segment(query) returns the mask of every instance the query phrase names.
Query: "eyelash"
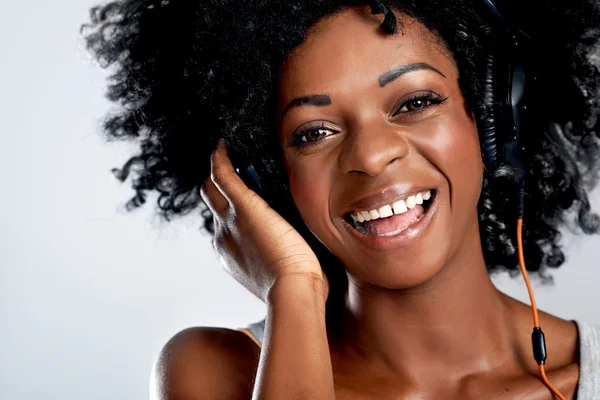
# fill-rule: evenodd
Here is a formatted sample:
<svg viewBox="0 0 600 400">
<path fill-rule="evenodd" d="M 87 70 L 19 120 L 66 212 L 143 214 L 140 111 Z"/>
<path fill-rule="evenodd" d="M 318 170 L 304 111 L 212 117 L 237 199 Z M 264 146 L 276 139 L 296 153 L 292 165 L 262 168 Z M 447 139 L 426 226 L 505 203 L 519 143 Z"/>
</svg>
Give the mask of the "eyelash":
<svg viewBox="0 0 600 400">
<path fill-rule="evenodd" d="M 409 99 L 402 102 L 391 115 L 396 118 L 399 114 L 406 114 L 415 115 L 424 112 L 429 108 L 440 104 L 447 100 L 447 97 L 443 97 L 433 92 L 427 92 L 418 94 Z M 324 137 L 331 136 L 326 133 L 335 134 L 339 133 L 339 131 L 325 126 L 322 122 L 319 126 L 315 126 L 302 129 L 294 134 L 288 144 L 291 147 L 304 147 L 317 145 Z M 417 102 L 422 102 L 427 104 L 421 108 L 412 110 L 408 110 L 408 105 Z M 319 131 L 324 132 L 318 137 L 320 138 L 310 140 L 305 137 L 308 135 Z M 406 106 L 408 111 L 399 112 L 399 111 Z"/>
<path fill-rule="evenodd" d="M 433 92 L 429 91 L 430 92 L 420 93 L 415 95 L 407 100 L 403 101 L 395 110 L 392 114 L 393 118 L 401 114 L 409 114 L 414 115 L 423 112 L 430 107 L 438 105 L 446 101 L 448 97 L 443 97 Z M 411 103 L 415 103 L 416 102 L 430 103 L 419 109 L 400 112 L 400 110 Z"/>
<path fill-rule="evenodd" d="M 324 137 L 329 136 L 327 133 L 336 134 L 340 132 L 340 131 L 328 127 L 323 123 L 321 123 L 317 126 L 313 126 L 302 129 L 294 134 L 291 139 L 288 143 L 288 146 L 293 147 L 304 147 L 318 144 Z M 326 132 L 320 137 L 322 138 L 312 140 L 306 139 L 306 136 L 312 133 L 317 133 L 321 131 Z"/>
</svg>

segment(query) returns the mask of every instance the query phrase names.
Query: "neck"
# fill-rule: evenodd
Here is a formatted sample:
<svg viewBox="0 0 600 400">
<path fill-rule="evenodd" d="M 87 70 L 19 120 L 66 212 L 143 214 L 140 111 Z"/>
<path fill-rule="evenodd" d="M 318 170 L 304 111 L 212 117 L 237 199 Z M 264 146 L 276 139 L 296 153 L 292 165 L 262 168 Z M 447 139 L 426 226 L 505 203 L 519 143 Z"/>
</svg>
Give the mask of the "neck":
<svg viewBox="0 0 600 400">
<path fill-rule="evenodd" d="M 344 350 L 375 364 L 380 364 L 398 373 L 421 378 L 425 376 L 440 377 L 464 376 L 491 369 L 508 361 L 508 357 L 514 353 L 511 332 L 510 318 L 503 295 L 494 286 L 486 270 L 477 230 L 475 242 L 470 234 L 458 254 L 446 264 L 438 275 L 419 287 L 406 290 L 390 290 L 350 280 L 346 302 L 346 317 L 344 325 Z"/>
</svg>

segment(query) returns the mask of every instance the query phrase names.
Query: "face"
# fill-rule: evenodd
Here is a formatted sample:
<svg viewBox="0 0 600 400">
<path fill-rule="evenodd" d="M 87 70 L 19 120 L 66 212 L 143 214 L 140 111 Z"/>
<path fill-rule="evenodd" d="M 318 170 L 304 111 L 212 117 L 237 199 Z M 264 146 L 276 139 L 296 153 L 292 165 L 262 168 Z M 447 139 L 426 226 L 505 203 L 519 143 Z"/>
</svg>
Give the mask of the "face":
<svg viewBox="0 0 600 400">
<path fill-rule="evenodd" d="M 382 33 L 379 28 L 380 20 L 361 8 L 353 8 L 319 22 L 309 33 L 304 43 L 290 54 L 280 71 L 278 120 L 279 134 L 294 202 L 309 229 L 344 265 L 351 280 L 388 288 L 408 288 L 424 283 L 440 272 L 469 240 L 478 240 L 472 233 L 477 231 L 477 203 L 480 196 L 483 167 L 475 120 L 467 111 L 458 84 L 458 71 L 452 58 L 430 31 L 418 22 L 398 15 L 403 22 L 402 32 L 392 36 Z"/>
</svg>

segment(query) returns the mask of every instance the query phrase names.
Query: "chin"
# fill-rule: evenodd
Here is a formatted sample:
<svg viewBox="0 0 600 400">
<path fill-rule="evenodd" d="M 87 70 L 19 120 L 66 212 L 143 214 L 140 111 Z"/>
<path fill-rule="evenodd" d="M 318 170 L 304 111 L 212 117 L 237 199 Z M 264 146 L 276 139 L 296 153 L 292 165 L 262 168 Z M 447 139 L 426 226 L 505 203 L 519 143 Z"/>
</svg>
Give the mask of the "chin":
<svg viewBox="0 0 600 400">
<path fill-rule="evenodd" d="M 362 258 L 341 258 L 342 263 L 352 281 L 356 283 L 363 283 L 386 289 L 408 289 L 420 287 L 426 284 L 439 274 L 447 263 L 449 247 L 444 243 L 429 251 L 424 251 L 420 249 L 409 249 L 400 254 L 381 254 L 377 257 L 369 256 Z"/>
<path fill-rule="evenodd" d="M 341 260 L 351 279 L 357 282 L 363 282 L 387 289 L 405 289 L 417 287 L 425 284 L 441 272 L 450 258 L 454 241 L 458 240 L 454 233 L 448 198 L 440 193 L 436 194 L 428 204 L 424 204 L 424 212 L 409 226 L 397 235 L 381 236 L 368 235 L 369 231 L 358 229 L 345 218 L 335 223 L 337 241 L 331 236 L 329 242 L 336 244 L 329 249 Z"/>
</svg>

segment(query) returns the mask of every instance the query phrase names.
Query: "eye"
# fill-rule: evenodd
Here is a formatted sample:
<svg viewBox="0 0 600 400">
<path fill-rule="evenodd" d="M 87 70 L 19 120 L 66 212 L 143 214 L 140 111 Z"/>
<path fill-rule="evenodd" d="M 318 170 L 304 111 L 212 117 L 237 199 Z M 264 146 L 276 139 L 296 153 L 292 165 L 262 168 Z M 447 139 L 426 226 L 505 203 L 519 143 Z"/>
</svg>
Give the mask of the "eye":
<svg viewBox="0 0 600 400">
<path fill-rule="evenodd" d="M 323 126 L 314 126 L 299 129 L 292 137 L 288 144 L 289 146 L 296 147 L 300 147 L 310 145 L 315 145 L 327 137 L 336 134 L 340 132 L 337 130 Z"/>
<path fill-rule="evenodd" d="M 400 114 L 410 114 L 422 112 L 431 107 L 440 104 L 448 98 L 444 98 L 432 92 L 427 92 L 414 95 L 409 99 L 404 101 L 396 108 L 392 115 L 392 116 L 396 116 Z"/>
<path fill-rule="evenodd" d="M 432 102 L 428 99 L 422 98 L 417 98 L 404 103 L 398 112 L 407 112 L 412 111 L 423 108 L 430 105 L 431 103 Z"/>
</svg>

